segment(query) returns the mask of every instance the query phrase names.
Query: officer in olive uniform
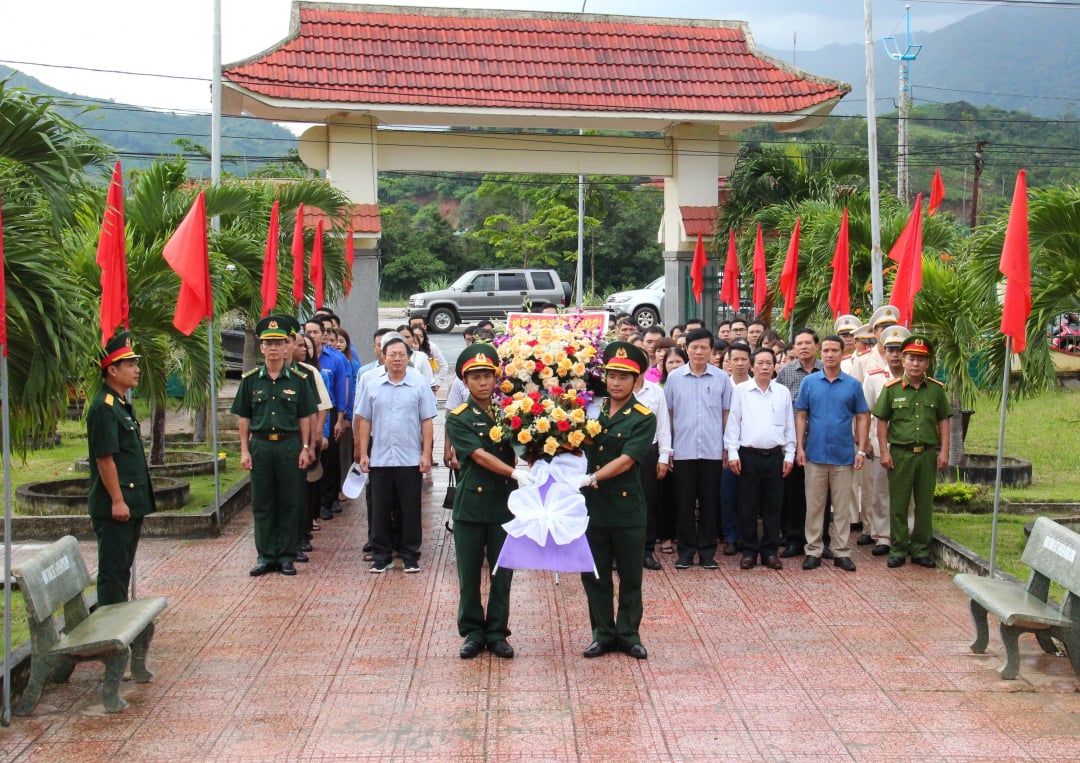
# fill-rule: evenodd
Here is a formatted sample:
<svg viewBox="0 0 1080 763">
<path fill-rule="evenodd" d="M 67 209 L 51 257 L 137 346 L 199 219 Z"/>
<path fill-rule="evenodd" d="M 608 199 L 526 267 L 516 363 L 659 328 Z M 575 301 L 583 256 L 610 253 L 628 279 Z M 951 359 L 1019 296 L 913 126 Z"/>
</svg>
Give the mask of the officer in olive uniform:
<svg viewBox="0 0 1080 763">
<path fill-rule="evenodd" d="M 506 640 L 510 633 L 508 622 L 512 570 L 501 568 L 491 577 L 486 615 L 481 600 L 482 567 L 486 556 L 488 569 L 494 569 L 506 535 L 502 524 L 513 519 L 506 502 L 515 480 L 524 485 L 530 480 L 528 470 L 515 470 L 515 456 L 510 444 L 492 442 L 489 432 L 500 421 L 492 413 L 492 398 L 499 361 L 495 348 L 488 344 L 475 344 L 464 349 L 457 360 L 456 373 L 469 389 L 469 399 L 446 415 L 446 433 L 460 462 L 460 469 L 453 509 L 453 529 L 460 595 L 458 618 L 459 634 L 466 639 L 460 650 L 461 659 L 473 659 L 486 647 L 500 658 L 512 658 L 515 652 Z"/>
<path fill-rule="evenodd" d="M 593 641 L 584 651 L 584 657 L 593 659 L 617 648 L 637 659 L 647 659 L 647 650 L 641 643 L 638 631 L 643 612 L 641 587 L 647 511 L 639 474 L 639 465 L 650 449 L 658 423 L 652 411 L 637 401 L 632 392 L 638 376 L 648 368 L 648 359 L 643 350 L 627 342 L 617 341 L 608 344 L 602 353 L 608 397 L 603 399 L 598 420 L 603 429 L 586 448 L 590 472 L 582 481 L 589 517 L 586 534 L 600 577 L 584 573 L 582 579 L 588 601 Z M 617 614 L 613 619 L 612 606 L 614 591 L 611 567 L 614 560 L 620 577 Z"/>
<path fill-rule="evenodd" d="M 944 385 L 927 374 L 933 347 L 927 337 L 915 334 L 908 338 L 902 348 L 904 375 L 886 384 L 873 409 L 873 415 L 878 418 L 877 430 L 882 466 L 889 471 L 890 521 L 891 548 L 887 566 L 893 568 L 904 566 L 909 550 L 913 562 L 925 567 L 936 566 L 931 554 L 933 498 L 938 469 L 947 466 L 950 437 L 948 420 L 953 414 Z M 914 496 L 914 529 L 908 537 L 908 505 Z"/>
<path fill-rule="evenodd" d="M 145 454 L 140 437 L 140 429 L 133 406 L 126 401 L 127 392 L 138 385 L 139 378 L 138 355 L 134 352 L 130 335 L 124 331 L 107 342 L 100 366 L 104 382 L 87 411 L 87 426 L 90 478 L 88 505 L 92 525 L 98 541 L 98 604 L 105 605 L 127 601 L 132 567 L 141 531 L 143 517 L 155 511 L 155 502 Z"/>
<path fill-rule="evenodd" d="M 259 563 L 249 571 L 251 576 L 259 576 L 278 569 L 284 575 L 296 575 L 294 563 L 300 546 L 299 513 L 303 505 L 305 481 L 304 471 L 311 462 L 311 417 L 316 411 L 316 403 L 306 374 L 289 366 L 291 360 L 287 358 L 289 317 L 272 315 L 260 321 L 256 328 L 265 364 L 243 375 L 231 411 L 240 418 L 241 466 L 252 471 L 251 486 L 255 541 Z"/>
</svg>

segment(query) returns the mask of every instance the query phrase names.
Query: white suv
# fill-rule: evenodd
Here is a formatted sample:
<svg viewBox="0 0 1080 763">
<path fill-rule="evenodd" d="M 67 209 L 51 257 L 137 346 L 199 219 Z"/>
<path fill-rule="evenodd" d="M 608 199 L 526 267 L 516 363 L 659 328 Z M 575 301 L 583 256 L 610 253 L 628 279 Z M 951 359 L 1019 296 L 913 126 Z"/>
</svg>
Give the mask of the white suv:
<svg viewBox="0 0 1080 763">
<path fill-rule="evenodd" d="M 625 312 L 631 314 L 638 327 L 643 330 L 659 324 L 663 310 L 664 289 L 664 276 L 661 276 L 641 289 L 617 292 L 608 297 L 604 305 L 605 310 L 611 313 Z"/>
</svg>

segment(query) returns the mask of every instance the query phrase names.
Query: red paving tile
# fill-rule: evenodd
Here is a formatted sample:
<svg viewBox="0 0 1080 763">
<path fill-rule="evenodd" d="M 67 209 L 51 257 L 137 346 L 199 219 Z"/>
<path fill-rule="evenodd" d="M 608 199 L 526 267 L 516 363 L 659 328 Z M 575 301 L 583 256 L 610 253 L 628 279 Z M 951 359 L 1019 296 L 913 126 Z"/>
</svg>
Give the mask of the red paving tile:
<svg viewBox="0 0 1080 763">
<path fill-rule="evenodd" d="M 444 510 L 427 505 L 422 573 L 369 576 L 359 554 L 364 539 L 363 506 L 357 502 L 317 533 L 312 560 L 294 577 L 248 578 L 254 556 L 250 515 L 233 520 L 221 537 L 196 542 L 146 538 L 140 546 L 139 592 L 170 596 L 151 649 L 152 684 L 122 686 L 129 708 L 122 715 L 105 715 L 100 703 L 100 666 L 80 665 L 67 685 L 48 687 L 36 712 L 0 733 L 0 760 L 13 761 L 139 760 L 302 761 L 619 761 L 908 761 L 1042 760 L 1080 754 L 1080 683 L 1065 658 L 1044 655 L 1030 638 L 1023 639 L 1020 679 L 1000 681 L 1001 643 L 994 635 L 987 656 L 968 652 L 972 629 L 967 602 L 944 572 L 909 568 L 893 571 L 858 549 L 855 576 L 831 569 L 740 572 L 728 557 L 718 572 L 675 571 L 664 554 L 665 570 L 646 573 L 643 636 L 651 657 L 643 663 L 618 654 L 587 661 L 579 654 L 591 638 L 579 576 L 519 571 L 514 579 L 511 623 L 517 658 L 507 662 L 486 654 L 468 662 L 457 658 L 456 583 L 452 541 L 443 528 Z M 82 546 L 92 567 L 97 549 L 88 542 Z M 436 486 L 427 504 L 440 504 L 443 488 Z M 34 550 L 23 545 L 15 559 Z"/>
</svg>

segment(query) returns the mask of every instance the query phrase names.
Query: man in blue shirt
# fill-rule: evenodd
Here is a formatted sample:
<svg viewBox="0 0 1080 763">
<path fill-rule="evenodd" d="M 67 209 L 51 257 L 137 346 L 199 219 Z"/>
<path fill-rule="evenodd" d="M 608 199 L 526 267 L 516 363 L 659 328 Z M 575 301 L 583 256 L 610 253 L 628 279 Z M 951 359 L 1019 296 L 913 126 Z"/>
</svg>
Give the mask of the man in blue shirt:
<svg viewBox="0 0 1080 763">
<path fill-rule="evenodd" d="M 327 446 L 319 453 L 324 475 L 320 480 L 320 516 L 323 521 L 333 519 L 334 508 L 340 509 L 337 499 L 341 482 L 340 454 L 337 443 L 345 429 L 350 426 L 349 405 L 352 372 L 350 362 L 332 345 L 336 338 L 330 317 L 322 313 L 307 320 L 304 325 L 304 333 L 310 337 L 315 345 L 320 369 L 327 372 L 327 385 L 333 407 L 327 416 L 329 434 Z"/>
<path fill-rule="evenodd" d="M 853 471 L 860 470 L 869 446 L 869 411 L 861 385 L 856 379 L 839 370 L 844 344 L 839 336 L 831 335 L 821 341 L 822 373 L 808 375 L 802 380 L 795 404 L 796 418 L 796 463 L 805 467 L 805 488 L 806 506 L 804 571 L 820 567 L 823 550 L 823 534 L 828 499 L 832 497 L 831 549 L 835 557 L 835 566 L 846 571 L 855 571 L 849 543 Z M 855 451 L 856 442 L 860 449 Z"/>
<path fill-rule="evenodd" d="M 677 569 L 688 569 L 696 556 L 704 569 L 718 569 L 715 558 L 718 536 L 717 520 L 722 474 L 725 463 L 723 436 L 731 401 L 732 386 L 727 373 L 708 363 L 712 353 L 713 337 L 707 329 L 699 328 L 686 333 L 686 346 L 689 363 L 670 373 L 664 388 L 665 395 L 672 421 L 673 474 L 676 497 L 676 524 L 678 543 Z"/>
<path fill-rule="evenodd" d="M 370 533 L 373 557 L 370 573 L 383 573 L 391 567 L 394 543 L 391 517 L 396 516 L 400 524 L 400 541 L 398 549 L 406 573 L 418 573 L 421 541 L 421 492 L 423 475 L 430 470 L 436 405 L 430 386 L 409 364 L 409 349 L 400 334 L 387 334 L 382 347 L 385 361 L 385 372 L 373 372 L 359 391 L 356 406 L 356 460 L 362 471 L 370 473 L 373 503 Z"/>
</svg>

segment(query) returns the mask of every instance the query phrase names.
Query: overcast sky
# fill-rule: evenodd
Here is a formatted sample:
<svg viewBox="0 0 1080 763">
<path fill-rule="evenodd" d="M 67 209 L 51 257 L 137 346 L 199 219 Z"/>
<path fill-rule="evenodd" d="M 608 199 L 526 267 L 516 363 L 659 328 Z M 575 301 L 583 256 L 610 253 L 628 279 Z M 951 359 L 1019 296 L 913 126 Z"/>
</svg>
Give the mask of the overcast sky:
<svg viewBox="0 0 1080 763">
<path fill-rule="evenodd" d="M 4 3 L 0 12 L 0 61 L 21 70 L 54 87 L 84 95 L 155 108 L 209 111 L 209 80 L 212 67 L 212 0 L 186 0 L 182 3 L 159 0 L 26 0 Z M 757 43 L 783 50 L 813 50 L 831 43 L 859 43 L 863 41 L 863 0 L 585 0 L 587 13 L 654 16 L 661 12 L 674 17 L 746 20 Z M 289 31 L 290 0 L 222 0 L 222 56 L 225 63 L 247 58 L 279 42 Z M 460 0 L 454 2 L 399 0 L 392 5 L 459 7 L 580 12 L 582 0 Z M 924 2 L 908 0 L 913 7 L 913 29 L 931 31 L 985 7 L 969 2 Z M 874 37 L 903 32 L 904 0 L 874 0 Z M 109 70 L 176 77 L 120 75 L 88 70 Z"/>
</svg>

